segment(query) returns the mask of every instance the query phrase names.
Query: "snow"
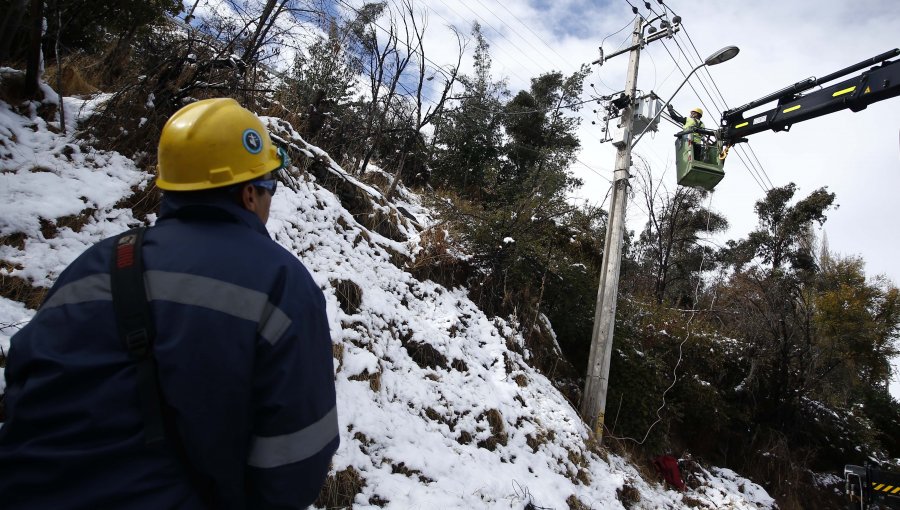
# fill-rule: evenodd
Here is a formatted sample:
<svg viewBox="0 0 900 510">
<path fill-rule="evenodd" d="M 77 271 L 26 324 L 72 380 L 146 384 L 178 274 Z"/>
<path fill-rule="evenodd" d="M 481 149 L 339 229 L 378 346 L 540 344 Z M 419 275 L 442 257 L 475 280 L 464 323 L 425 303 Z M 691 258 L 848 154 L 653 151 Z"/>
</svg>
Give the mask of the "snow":
<svg viewBox="0 0 900 510">
<path fill-rule="evenodd" d="M 389 239 L 362 226 L 333 193 L 319 185 L 313 176 L 293 169 L 294 190 L 284 185 L 273 198 L 268 229 L 275 240 L 300 257 L 324 292 L 335 351 L 334 364 L 342 442 L 333 462 L 332 475 L 353 467 L 365 483 L 353 503 L 353 508 L 521 508 L 528 502 L 543 508 L 568 508 L 567 499 L 573 496 L 590 508 L 623 509 L 616 492 L 628 485 L 641 495 L 635 508 L 689 508 L 685 496 L 700 508 L 773 509 L 774 501 L 762 488 L 726 469 L 711 468 L 701 472 L 701 486 L 684 494 L 664 489 L 656 480 L 646 480 L 628 460 L 591 446 L 590 433 L 572 406 L 550 381 L 526 364 L 528 353 L 515 323 L 487 316 L 468 299 L 465 288 L 447 289 L 430 280 L 418 281 L 391 253 L 413 260 L 421 250 L 418 228 L 398 213 L 405 242 Z M 85 100 L 65 98 L 67 136 L 35 114 L 36 105 L 26 108 L 24 116 L 0 101 L 0 238 L 23 237 L 23 243 L 0 243 L 0 275 L 27 279 L 33 286 L 49 287 L 62 270 L 89 245 L 138 224 L 130 210 L 117 207 L 119 202 L 152 182 L 152 176 L 118 153 L 97 150 L 72 136 L 73 127 L 103 101 L 103 96 Z M 293 129 L 277 119 L 264 118 L 287 141 L 308 155 L 326 159 L 330 170 L 373 199 L 375 211 L 396 212 L 377 189 L 347 174 L 321 150 L 305 143 Z M 0 347 L 6 352 L 11 337 L 35 312 L 16 302 L 0 297 Z M 397 202 L 424 227 L 432 224 L 432 215 L 410 192 L 400 188 Z M 343 310 L 335 286 L 357 285 L 362 296 L 357 309 Z M 41 226 L 65 216 L 79 216 L 83 221 L 81 228 L 59 227 L 54 235 L 45 236 Z"/>
</svg>

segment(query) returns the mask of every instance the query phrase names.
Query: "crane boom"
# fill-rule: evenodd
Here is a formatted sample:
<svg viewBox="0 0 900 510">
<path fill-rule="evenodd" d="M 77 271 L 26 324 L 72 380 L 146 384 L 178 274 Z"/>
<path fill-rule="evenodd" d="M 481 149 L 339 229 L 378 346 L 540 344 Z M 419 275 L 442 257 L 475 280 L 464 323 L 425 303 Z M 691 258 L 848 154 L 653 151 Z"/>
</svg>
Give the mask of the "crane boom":
<svg viewBox="0 0 900 510">
<path fill-rule="evenodd" d="M 894 49 L 818 79 L 808 78 L 738 108 L 724 112 L 721 123 L 720 137 L 727 146 L 744 140 L 746 136 L 768 130 L 787 131 L 793 124 L 845 109 L 859 111 L 876 102 L 900 95 L 900 60 L 887 60 L 900 54 L 900 49 Z M 857 76 L 806 94 L 800 94 L 805 90 L 824 84 L 871 65 L 875 66 Z M 777 106 L 767 111 L 744 117 L 745 111 L 777 100 Z"/>
</svg>

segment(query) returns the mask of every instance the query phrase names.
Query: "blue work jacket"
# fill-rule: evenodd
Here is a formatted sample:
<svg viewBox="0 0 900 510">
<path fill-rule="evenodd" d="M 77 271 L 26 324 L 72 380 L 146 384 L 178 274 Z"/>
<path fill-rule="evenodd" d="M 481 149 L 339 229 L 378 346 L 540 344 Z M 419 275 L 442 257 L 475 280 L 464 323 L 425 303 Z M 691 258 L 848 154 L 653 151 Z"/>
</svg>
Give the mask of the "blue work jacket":
<svg viewBox="0 0 900 510">
<path fill-rule="evenodd" d="M 258 216 L 214 193 L 169 193 L 164 197 L 159 222 L 145 233 L 143 248 L 146 290 L 157 334 L 154 349 L 162 395 L 170 408 L 190 462 L 211 486 L 215 509 L 304 508 L 316 499 L 339 443 L 331 343 L 323 294 L 300 261 L 270 238 Z M 27 509 L 201 509 L 206 505 L 169 439 L 160 446 L 145 446 L 143 417 L 137 395 L 136 367 L 118 336 L 110 289 L 110 270 L 114 239 L 107 239 L 83 252 L 60 276 L 33 320 L 12 338 L 6 371 L 7 421 L 0 430 L 0 508 Z"/>
</svg>

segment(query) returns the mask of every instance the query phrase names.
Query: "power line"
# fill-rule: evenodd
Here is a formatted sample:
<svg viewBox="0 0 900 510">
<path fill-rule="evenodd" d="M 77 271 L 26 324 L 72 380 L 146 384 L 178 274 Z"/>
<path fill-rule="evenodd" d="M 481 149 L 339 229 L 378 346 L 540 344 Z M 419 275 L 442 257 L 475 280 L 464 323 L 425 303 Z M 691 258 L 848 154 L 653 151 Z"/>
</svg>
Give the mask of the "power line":
<svg viewBox="0 0 900 510">
<path fill-rule="evenodd" d="M 601 53 L 602 51 L 603 45 L 607 39 L 616 35 L 620 33 L 627 28 L 633 24 L 637 16 L 635 16 L 625 25 L 614 33 L 609 34 L 602 39 L 599 46 Z M 596 73 L 596 78 L 602 86 L 611 91 L 615 91 L 616 90 L 606 84 L 599 75 L 599 67 L 597 71 L 593 71 Z M 630 36 L 625 38 L 615 51 L 616 51 L 620 48 L 629 40 Z"/>
<path fill-rule="evenodd" d="M 489 12 L 506 27 L 508 28 L 510 33 L 517 36 L 529 46 L 538 54 L 549 62 L 551 67 L 554 65 L 553 59 L 549 58 L 536 47 L 532 44 L 530 40 L 522 36 L 518 31 L 514 29 L 492 10 L 479 0 L 474 0 L 480 5 Z M 539 35 L 532 30 L 520 20 L 516 16 L 516 19 L 540 41 L 546 45 Z M 505 9 L 514 17 L 515 17 L 502 3 L 498 4 Z"/>
<path fill-rule="evenodd" d="M 452 78 L 445 69 L 427 57 L 423 53 L 422 56 L 424 60 L 432 65 L 434 70 L 441 73 L 447 78 Z M 345 0 L 338 0 L 338 2 L 355 12 L 356 14 L 360 14 L 359 10 L 351 5 Z M 375 21 L 373 20 L 370 22 L 385 33 L 391 35 L 390 31 L 384 28 Z M 397 38 L 397 41 L 401 43 L 410 50 L 413 50 L 406 42 Z"/>
<path fill-rule="evenodd" d="M 757 183 L 763 192 L 767 192 L 768 190 L 761 181 L 761 177 L 757 176 L 755 168 L 751 168 L 741 156 L 740 152 L 736 153 L 751 175 Z M 663 46 L 676 65 L 683 76 L 687 79 L 688 77 L 665 43 L 665 41 L 662 41 Z M 691 88 L 702 105 L 709 110 L 709 108 L 703 100 L 701 96 L 688 79 L 688 84 Z M 687 62 L 690 62 L 689 57 Z"/>
<path fill-rule="evenodd" d="M 707 88 L 703 80 L 699 79 L 699 74 L 698 77 L 698 81 L 708 97 L 709 97 L 718 115 L 721 115 L 721 111 L 718 107 L 712 95 Z M 687 58 L 689 65 L 694 68 L 693 62 L 690 56 L 684 51 L 679 42 L 677 38 L 672 38 L 679 51 Z M 701 66 L 705 68 L 707 66 Z M 699 99 L 699 93 L 698 96 Z"/>
<path fill-rule="evenodd" d="M 772 182 L 752 147 L 748 147 L 755 163 L 751 159 L 744 147 L 738 146 L 736 153 L 741 161 L 761 187 L 766 190 L 760 181 L 761 180 L 767 183 L 770 189 L 774 187 Z M 711 85 L 717 93 L 724 107 L 721 111 L 716 103 L 716 98 L 707 88 L 701 73 L 697 75 L 699 81 L 719 115 L 728 108 L 727 102 L 707 67 L 703 65 L 703 70 L 706 74 Z M 682 21 L 681 27 L 700 63 L 702 63 L 703 59 Z M 680 35 L 676 34 L 673 38 L 680 53 L 686 58 L 689 65 L 694 66 L 692 57 L 682 48 L 678 41 Z M 660 2 L 664 8 L 663 13 L 657 13 L 650 4 L 646 4 L 651 13 L 661 18 L 665 15 L 666 8 L 674 16 L 679 16 L 667 4 Z M 663 42 L 664 46 L 680 71 L 684 76 L 684 72 L 677 61 Z M 691 88 L 704 107 L 708 108 L 693 85 L 689 82 Z M 625 0 L 634 10 L 635 8 L 629 0 Z"/>
<path fill-rule="evenodd" d="M 748 148 L 741 147 L 741 151 L 746 155 L 747 149 L 752 155 L 759 169 L 762 176 L 764 176 L 770 188 L 774 187 L 772 182 L 752 147 L 748 143 Z M 711 74 L 708 68 L 704 65 L 704 70 L 716 92 L 721 100 L 724 107 L 723 111 L 728 109 L 728 105 L 722 93 Z M 702 57 L 699 53 L 684 24 L 682 22 L 682 29 L 690 44 L 698 58 L 702 63 Z M 704 88 L 710 96 L 710 100 L 714 98 L 704 86 Z M 685 53 L 683 49 L 681 53 Z M 680 44 L 678 49 L 681 49 Z M 748 155 L 748 160 L 750 159 Z"/>
<path fill-rule="evenodd" d="M 607 177 L 599 172 L 589 165 L 580 159 L 576 157 L 575 160 L 586 168 L 591 172 L 605 180 L 612 185 L 612 180 Z"/>
<path fill-rule="evenodd" d="M 723 94 L 722 93 L 711 74 L 707 66 L 703 66 L 703 71 L 705 72 L 721 100 L 723 105 L 727 108 L 728 106 Z M 701 56 L 683 23 L 682 24 L 682 30 L 684 34 L 694 51 L 697 56 L 702 59 L 702 56 Z"/>
<path fill-rule="evenodd" d="M 518 46 L 510 40 L 503 34 L 495 28 L 464 2 L 460 3 L 480 20 L 484 23 L 484 26 L 498 34 L 502 38 L 509 42 L 514 49 Z M 499 49 L 511 57 L 513 61 L 520 66 L 527 69 L 529 67 L 520 61 L 513 55 L 506 52 L 501 45 L 497 45 L 496 48 Z M 454 9 L 443 0 L 437 0 L 459 17 L 465 19 L 459 12 Z M 530 80 L 521 76 L 514 72 L 511 73 L 517 78 L 525 83 L 529 83 Z M 530 59 L 526 56 L 530 63 L 539 67 L 535 61 Z M 445 21 L 448 21 L 438 13 L 434 12 Z"/>
<path fill-rule="evenodd" d="M 552 51 L 555 54 L 560 58 L 564 60 L 567 64 L 572 65 L 565 57 L 561 55 L 554 49 L 548 44 L 536 33 L 527 25 L 504 5 L 504 2 L 501 0 L 497 3 L 512 16 L 530 32 L 537 37 L 539 41 Z"/>
</svg>

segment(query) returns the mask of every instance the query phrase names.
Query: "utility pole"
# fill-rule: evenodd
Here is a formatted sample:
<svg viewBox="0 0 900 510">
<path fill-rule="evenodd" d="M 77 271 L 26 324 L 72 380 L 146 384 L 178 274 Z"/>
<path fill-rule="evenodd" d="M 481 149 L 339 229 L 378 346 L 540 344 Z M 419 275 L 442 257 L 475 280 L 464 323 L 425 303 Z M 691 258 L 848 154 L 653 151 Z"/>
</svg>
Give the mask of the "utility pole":
<svg viewBox="0 0 900 510">
<path fill-rule="evenodd" d="M 621 262 L 621 251 L 625 226 L 624 216 L 630 175 L 632 130 L 634 117 L 634 103 L 641 46 L 642 17 L 638 16 L 634 23 L 625 92 L 629 99 L 622 115 L 623 142 L 618 147 L 614 173 L 612 198 L 608 221 L 601 267 L 601 274 L 595 311 L 589 362 L 582 404 L 582 415 L 593 429 L 598 441 L 602 441 L 614 326 L 618 284 Z"/>
<path fill-rule="evenodd" d="M 663 31 L 644 39 L 642 35 L 645 20 L 639 15 L 635 22 L 630 47 L 610 55 L 607 59 L 629 50 L 629 66 L 624 93 L 627 97 L 627 104 L 623 110 L 621 121 L 623 132 L 622 140 L 616 141 L 617 151 L 613 182 L 613 190 L 604 248 L 594 320 L 589 362 L 581 408 L 582 416 L 593 430 L 598 441 L 602 442 L 614 327 L 625 224 L 625 213 L 630 175 L 632 140 L 634 136 L 633 129 L 640 50 L 648 43 L 673 34 L 678 28 L 670 25 Z M 605 59 L 601 57 L 600 64 Z"/>
</svg>

